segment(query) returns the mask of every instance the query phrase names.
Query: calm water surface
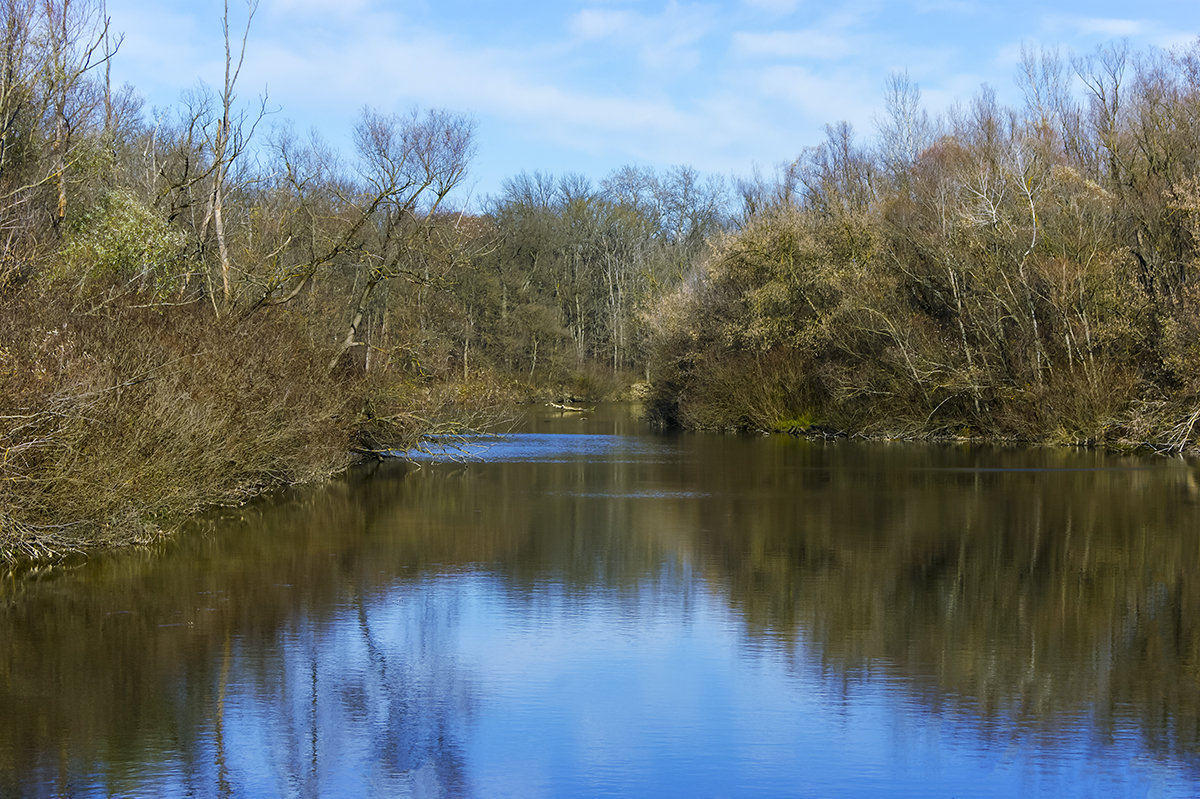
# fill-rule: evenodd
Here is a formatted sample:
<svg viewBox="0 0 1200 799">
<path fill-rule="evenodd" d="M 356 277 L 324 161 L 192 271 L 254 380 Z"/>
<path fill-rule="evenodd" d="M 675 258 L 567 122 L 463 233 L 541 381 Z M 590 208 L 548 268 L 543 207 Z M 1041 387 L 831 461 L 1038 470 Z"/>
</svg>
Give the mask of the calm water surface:
<svg viewBox="0 0 1200 799">
<path fill-rule="evenodd" d="M 542 415 L 516 434 L 475 442 L 451 459 L 429 453 L 205 521 L 170 545 L 3 580 L 0 590 L 0 796 L 159 797 L 986 796 L 1196 796 L 1200 790 L 1200 474 L 1183 462 L 1074 452 L 801 441 L 783 437 L 655 434 L 617 411 L 583 417 Z"/>
</svg>

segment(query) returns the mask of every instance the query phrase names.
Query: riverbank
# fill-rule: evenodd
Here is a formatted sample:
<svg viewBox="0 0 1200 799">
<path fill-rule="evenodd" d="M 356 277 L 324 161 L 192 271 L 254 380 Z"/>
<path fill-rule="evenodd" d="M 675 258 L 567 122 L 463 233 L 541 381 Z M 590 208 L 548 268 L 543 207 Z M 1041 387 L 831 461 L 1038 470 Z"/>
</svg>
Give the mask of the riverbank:
<svg viewBox="0 0 1200 799">
<path fill-rule="evenodd" d="M 186 517 L 206 507 L 238 504 L 286 486 L 328 479 L 377 449 L 407 446 L 428 432 L 483 422 L 506 402 L 505 387 L 487 379 L 451 383 L 415 378 L 401 370 L 328 369 L 331 347 L 317 344 L 303 320 L 284 313 L 259 314 L 251 319 L 214 319 L 210 309 L 198 303 L 180 307 L 112 307 L 88 315 L 41 292 L 10 292 L 8 312 L 0 318 L 0 563 L 59 558 L 68 553 L 148 542 L 173 531 Z"/>
<path fill-rule="evenodd" d="M 876 202 L 831 212 L 803 204 L 779 203 L 717 241 L 703 269 L 665 298 L 650 320 L 651 415 L 660 422 L 692 429 L 809 430 L 849 431 L 866 437 L 962 438 L 1182 452 L 1195 448 L 1200 432 L 1200 360 L 1196 356 L 1200 289 L 1183 266 L 1166 281 L 1146 273 L 1139 255 L 1117 236 L 1103 240 L 1081 238 L 1078 215 L 1037 215 L 1022 250 L 1018 228 L 989 231 L 984 238 L 966 219 L 935 242 L 913 240 L 932 224 L 910 194 L 920 187 L 911 186 Z M 1089 211 L 1096 227 L 1121 210 L 1107 196 L 1097 201 L 1086 181 L 1064 169 L 1056 173 L 1056 203 L 1081 208 L 1089 197 L 1098 205 Z M 1068 243 L 1087 263 L 1028 245 L 1033 238 Z M 1181 265 L 1197 263 L 1190 242 L 1177 259 Z"/>
<path fill-rule="evenodd" d="M 915 419 L 875 419 L 860 427 L 839 426 L 837 422 L 819 421 L 809 414 L 764 420 L 745 408 L 717 418 L 708 407 L 691 417 L 695 411 L 679 399 L 654 390 L 647 402 L 647 417 L 663 426 L 687 429 L 786 435 L 814 440 L 844 439 L 866 441 L 995 445 L 1021 447 L 1049 447 L 1091 449 L 1117 453 L 1142 453 L 1150 455 L 1200 457 L 1197 433 L 1200 428 L 1200 410 L 1178 402 L 1142 403 L 1138 409 L 1130 409 L 1124 419 L 1113 419 L 1095 435 L 1085 435 L 1059 427 L 1049 430 L 1001 428 L 999 424 L 990 433 L 972 429 L 965 420 L 957 425 L 929 425 Z"/>
</svg>

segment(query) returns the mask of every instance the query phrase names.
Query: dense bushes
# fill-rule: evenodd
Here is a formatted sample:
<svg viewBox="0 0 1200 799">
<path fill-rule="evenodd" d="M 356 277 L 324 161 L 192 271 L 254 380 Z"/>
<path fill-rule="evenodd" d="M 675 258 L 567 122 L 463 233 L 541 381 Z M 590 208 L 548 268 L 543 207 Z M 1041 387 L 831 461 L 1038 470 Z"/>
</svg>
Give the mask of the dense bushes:
<svg viewBox="0 0 1200 799">
<path fill-rule="evenodd" d="M 845 126 L 829 129 L 830 139 L 790 166 L 773 202 L 756 208 L 744 228 L 726 238 L 700 270 L 665 299 L 656 310 L 653 413 L 665 421 L 701 427 L 815 428 L 892 435 L 965 435 L 1077 443 L 1142 443 L 1178 450 L 1196 442 L 1197 373 L 1196 188 L 1200 163 L 1200 74 L 1194 69 L 1200 45 L 1187 53 L 1133 57 L 1118 48 L 1104 48 L 1073 66 L 1091 94 L 1083 103 L 1062 92 L 1047 100 L 1047 73 L 1065 68 L 1051 56 L 1026 56 L 1029 104 L 1022 113 L 1001 107 L 987 90 L 946 120 L 939 135 L 902 165 L 854 146 Z M 905 129 L 905 119 L 894 120 L 884 131 Z M 1120 87 L 1121 108 L 1110 104 Z"/>
<path fill-rule="evenodd" d="M 348 363 L 333 372 L 327 367 L 336 344 L 313 341 L 310 322 L 299 314 L 279 311 L 213 321 L 211 308 L 199 303 L 168 308 L 153 302 L 110 307 L 85 315 L 71 305 L 72 296 L 31 288 L 8 295 L 10 313 L 0 315 L 0 546 L 4 559 L 58 554 L 73 549 L 145 540 L 197 509 L 214 504 L 237 504 L 271 489 L 330 476 L 362 454 L 413 444 L 423 433 L 494 421 L 493 410 L 512 403 L 502 386 L 484 379 L 452 383 L 381 370 L 365 371 Z"/>
<path fill-rule="evenodd" d="M 0 445 L 6 454 L 0 468 L 0 533 L 6 554 L 41 554 L 148 535 L 156 524 L 215 502 L 239 502 L 271 487 L 329 474 L 347 464 L 363 389 L 361 379 L 332 378 L 324 368 L 327 353 L 306 346 L 294 323 L 281 315 L 265 321 L 213 323 L 202 304 L 176 309 L 119 307 L 97 314 L 81 315 L 59 297 L 30 289 L 8 298 L 10 311 L 0 319 L 0 418 Z"/>
</svg>

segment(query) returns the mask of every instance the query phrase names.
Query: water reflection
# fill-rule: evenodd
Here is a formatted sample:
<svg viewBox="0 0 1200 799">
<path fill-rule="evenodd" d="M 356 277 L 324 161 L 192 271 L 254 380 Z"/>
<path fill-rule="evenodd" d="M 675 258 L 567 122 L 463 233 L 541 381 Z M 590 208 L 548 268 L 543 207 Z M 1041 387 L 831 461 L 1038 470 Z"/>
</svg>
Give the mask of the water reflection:
<svg viewBox="0 0 1200 799">
<path fill-rule="evenodd" d="M 562 463 L 601 459 L 607 462 L 619 462 L 653 460 L 668 463 L 675 451 L 663 442 L 653 439 L 601 434 L 569 433 L 509 433 L 466 437 L 437 437 L 426 440 L 420 447 L 394 454 L 415 463 L 432 462 L 523 462 Z"/>
<path fill-rule="evenodd" d="M 0 619 L 0 793 L 7 795 L 563 796 L 568 795 L 1017 795 L 1022 793 L 1191 795 L 1200 784 L 1199 521 L 1191 471 L 1181 463 L 1071 452 L 813 443 L 783 438 L 634 434 L 633 422 L 617 418 L 542 419 L 470 459 L 383 464 L 338 483 L 228 514 L 159 551 L 97 559 L 82 567 L 5 583 Z"/>
</svg>

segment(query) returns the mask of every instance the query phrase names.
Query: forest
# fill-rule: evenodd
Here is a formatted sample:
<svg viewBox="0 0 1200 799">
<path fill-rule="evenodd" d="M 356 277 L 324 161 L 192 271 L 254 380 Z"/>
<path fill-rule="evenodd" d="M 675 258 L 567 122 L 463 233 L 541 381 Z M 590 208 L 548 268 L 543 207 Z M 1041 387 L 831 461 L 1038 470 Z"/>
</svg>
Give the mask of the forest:
<svg viewBox="0 0 1200 799">
<path fill-rule="evenodd" d="M 1054 51 L 1024 52 L 1019 77 L 1025 106 L 1005 108 L 987 87 L 937 121 L 921 111 L 919 89 L 903 75 L 891 76 L 876 145 L 860 146 L 846 124 L 827 127 L 827 138 L 781 171 L 778 182 L 745 194 L 743 223 L 716 237 L 696 273 L 652 306 L 653 410 L 661 419 L 691 426 L 802 430 L 898 437 L 930 436 L 1184 450 L 1194 446 L 1199 412 L 1196 239 L 1200 231 L 1197 133 L 1200 122 L 1200 50 L 1135 53 L 1111 43 L 1086 56 L 1068 57 Z"/>
<path fill-rule="evenodd" d="M 521 402 L 639 397 L 658 423 L 694 428 L 770 430 L 800 434 L 1001 440 L 1189 451 L 1200 434 L 1200 290 L 1194 277 L 1200 224 L 1200 50 L 1133 52 L 1118 42 L 1084 55 L 1026 51 L 1018 77 L 1024 106 L 1006 108 L 987 87 L 937 119 L 924 112 L 916 83 L 895 73 L 884 89 L 877 131 L 864 138 L 843 122 L 768 176 L 712 177 L 689 167 L 624 166 L 596 183 L 580 175 L 518 174 L 477 209 L 462 204 L 477 134 L 470 116 L 442 109 L 365 109 L 354 121 L 351 153 L 295 131 L 240 95 L 239 77 L 254 5 L 243 29 L 226 12 L 224 82 L 190 91 L 172 109 L 149 111 L 132 87 L 114 87 L 108 75 L 122 43 L 98 0 L 0 0 L 0 561 L 53 557 L 92 547 L 152 541 L 199 508 L 236 504 L 286 485 L 321 479 L 432 433 L 455 434 L 496 424 Z"/>
</svg>

